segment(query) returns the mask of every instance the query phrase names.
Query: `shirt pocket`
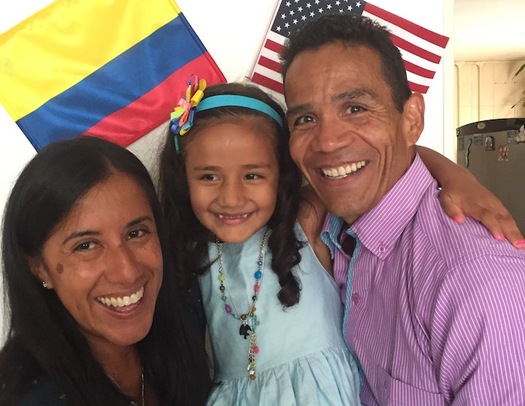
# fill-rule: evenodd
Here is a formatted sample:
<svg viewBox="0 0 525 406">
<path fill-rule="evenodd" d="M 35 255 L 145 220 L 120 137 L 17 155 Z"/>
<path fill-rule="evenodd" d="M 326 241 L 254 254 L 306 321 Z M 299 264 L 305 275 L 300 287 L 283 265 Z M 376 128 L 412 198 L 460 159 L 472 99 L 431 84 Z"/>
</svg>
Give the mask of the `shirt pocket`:
<svg viewBox="0 0 525 406">
<path fill-rule="evenodd" d="M 379 404 L 387 406 L 411 406 L 415 405 L 434 406 L 441 406 L 446 405 L 445 399 L 441 393 L 428 391 L 411 385 L 405 382 L 395 379 L 387 372 L 382 368 L 378 366 L 377 369 L 378 374 L 377 393 Z"/>
</svg>

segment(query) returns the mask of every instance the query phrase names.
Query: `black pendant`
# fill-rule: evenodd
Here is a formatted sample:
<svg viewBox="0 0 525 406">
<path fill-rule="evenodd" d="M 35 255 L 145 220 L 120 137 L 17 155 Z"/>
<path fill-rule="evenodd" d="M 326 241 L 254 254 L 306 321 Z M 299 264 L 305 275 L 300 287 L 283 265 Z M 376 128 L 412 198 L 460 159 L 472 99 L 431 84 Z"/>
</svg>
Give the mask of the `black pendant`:
<svg viewBox="0 0 525 406">
<path fill-rule="evenodd" d="M 239 331 L 239 334 L 242 336 L 244 336 L 244 339 L 247 339 L 247 337 L 250 333 L 252 330 L 250 326 L 246 324 L 241 324 Z"/>
</svg>

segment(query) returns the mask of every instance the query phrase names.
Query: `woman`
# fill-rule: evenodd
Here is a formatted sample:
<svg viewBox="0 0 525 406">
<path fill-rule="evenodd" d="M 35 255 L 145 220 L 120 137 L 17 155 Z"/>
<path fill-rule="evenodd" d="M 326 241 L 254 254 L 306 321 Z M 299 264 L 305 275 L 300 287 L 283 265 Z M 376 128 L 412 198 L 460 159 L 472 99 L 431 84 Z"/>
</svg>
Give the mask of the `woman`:
<svg viewBox="0 0 525 406">
<path fill-rule="evenodd" d="M 195 405 L 205 402 L 209 386 L 208 371 L 203 350 L 194 338 L 184 319 L 179 292 L 166 238 L 166 231 L 152 181 L 142 163 L 130 152 L 107 141 L 89 137 L 81 137 L 56 143 L 42 150 L 24 169 L 13 189 L 5 210 L 3 232 L 3 272 L 10 323 L 7 340 L 0 354 L 0 404 L 7 405 Z"/>
</svg>

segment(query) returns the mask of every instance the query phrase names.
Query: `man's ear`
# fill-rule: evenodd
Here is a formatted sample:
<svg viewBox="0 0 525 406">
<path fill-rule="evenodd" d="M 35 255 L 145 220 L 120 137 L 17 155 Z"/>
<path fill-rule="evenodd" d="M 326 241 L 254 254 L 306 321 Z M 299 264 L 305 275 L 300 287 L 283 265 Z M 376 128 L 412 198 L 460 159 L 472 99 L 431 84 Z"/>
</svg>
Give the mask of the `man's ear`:
<svg viewBox="0 0 525 406">
<path fill-rule="evenodd" d="M 48 269 L 43 259 L 39 255 L 34 257 L 26 257 L 30 269 L 33 275 L 42 283 L 43 287 L 48 289 L 52 289 L 52 283 L 49 277 Z"/>
<path fill-rule="evenodd" d="M 404 132 L 406 141 L 408 147 L 414 146 L 418 140 L 424 128 L 424 121 L 425 105 L 423 95 L 419 93 L 413 93 L 404 105 L 403 114 Z"/>
</svg>

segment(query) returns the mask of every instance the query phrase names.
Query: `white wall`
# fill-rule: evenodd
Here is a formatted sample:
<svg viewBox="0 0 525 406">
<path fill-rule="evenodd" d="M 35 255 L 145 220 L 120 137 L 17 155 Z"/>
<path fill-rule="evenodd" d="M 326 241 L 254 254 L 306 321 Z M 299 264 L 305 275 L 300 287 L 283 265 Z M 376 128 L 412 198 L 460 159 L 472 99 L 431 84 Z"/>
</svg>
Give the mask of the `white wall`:
<svg viewBox="0 0 525 406">
<path fill-rule="evenodd" d="M 241 80 L 250 71 L 273 14 L 277 0 L 177 0 L 177 3 L 229 81 Z M 450 158 L 454 157 L 455 146 L 453 104 L 453 50 L 450 42 L 443 60 L 429 91 L 425 97 L 427 105 L 426 119 L 426 129 L 419 143 L 443 153 Z M 0 208 L 3 208 L 13 182 L 25 164 L 36 152 L 0 105 Z M 440 0 L 429 2 L 423 2 L 419 0 L 406 0 L 399 2 L 384 0 L 372 0 L 374 4 L 435 31 L 450 36 L 453 31 L 453 0 Z M 6 1 L 0 2 L 0 32 L 4 31 L 51 2 L 50 0 L 24 0 Z M 151 162 L 157 151 L 150 147 L 154 133 L 137 142 L 130 148 L 140 156 L 151 170 Z"/>
</svg>

